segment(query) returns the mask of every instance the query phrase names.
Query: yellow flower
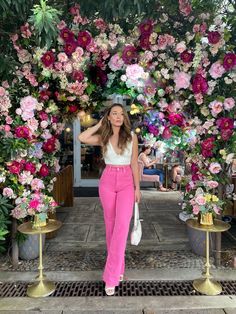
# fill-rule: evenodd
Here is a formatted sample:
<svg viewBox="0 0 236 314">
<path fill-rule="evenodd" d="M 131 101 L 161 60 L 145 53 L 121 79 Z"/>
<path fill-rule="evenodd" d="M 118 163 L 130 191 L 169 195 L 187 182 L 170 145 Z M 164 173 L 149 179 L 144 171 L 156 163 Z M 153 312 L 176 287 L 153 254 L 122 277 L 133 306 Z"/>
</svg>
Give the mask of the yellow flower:
<svg viewBox="0 0 236 314">
<path fill-rule="evenodd" d="M 212 198 L 211 194 L 205 194 L 204 199 L 205 197 L 206 202 L 210 202 L 211 200 L 211 196 Z"/>
<path fill-rule="evenodd" d="M 225 155 L 226 155 L 226 151 L 223 149 L 222 148 L 219 152 L 222 156 Z"/>
<path fill-rule="evenodd" d="M 134 104 L 132 104 L 131 107 L 130 114 L 133 115 L 139 113 L 140 113 L 140 111 L 138 107 Z"/>
<path fill-rule="evenodd" d="M 219 200 L 219 199 L 216 195 L 212 195 L 212 201 L 214 202 L 218 202 Z"/>
</svg>

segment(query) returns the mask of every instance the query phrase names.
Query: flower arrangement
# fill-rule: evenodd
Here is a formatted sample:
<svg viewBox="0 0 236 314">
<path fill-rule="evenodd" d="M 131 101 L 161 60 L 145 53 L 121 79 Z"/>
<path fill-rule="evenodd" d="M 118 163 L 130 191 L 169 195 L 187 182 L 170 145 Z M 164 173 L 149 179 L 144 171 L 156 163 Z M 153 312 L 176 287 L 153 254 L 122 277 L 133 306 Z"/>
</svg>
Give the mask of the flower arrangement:
<svg viewBox="0 0 236 314">
<path fill-rule="evenodd" d="M 53 199 L 52 197 L 46 195 L 39 192 L 35 192 L 25 197 L 20 197 L 15 200 L 16 207 L 12 210 L 11 214 L 14 218 L 19 219 L 23 219 L 29 216 L 33 217 L 37 215 L 41 221 L 46 221 L 47 216 L 48 212 L 53 212 L 58 205 L 57 204 Z"/>
<path fill-rule="evenodd" d="M 129 96 L 131 100 L 131 114 L 139 118 L 140 140 L 154 144 L 160 140 L 171 143 L 173 150 L 177 145 L 187 152 L 187 161 L 191 166 L 191 178 L 186 191 L 194 193 L 200 182 L 205 181 L 206 185 L 202 186 L 203 194 L 207 193 L 207 182 L 215 181 L 223 185 L 226 179 L 225 173 L 236 151 L 236 140 L 234 119 L 236 110 L 235 102 L 236 62 L 235 45 L 230 39 L 230 31 L 221 15 L 212 20 L 210 14 L 204 13 L 194 16 L 189 1 L 179 0 L 179 11 L 190 28 L 184 32 L 184 23 L 179 22 L 172 25 L 171 19 L 166 13 L 158 20 L 146 20 L 137 25 L 127 34 L 116 24 L 108 24 L 100 18 L 91 21 L 81 16 L 79 6 L 71 8 L 71 22 L 59 21 L 57 44 L 53 47 L 38 47 L 34 44 L 36 34 L 30 24 L 26 23 L 19 32 L 11 37 L 20 65 L 16 70 L 16 76 L 11 85 L 4 81 L 0 87 L 0 135 L 2 140 L 0 146 L 3 156 L 0 160 L 1 173 L 0 177 L 4 185 L 4 195 L 14 201 L 20 198 L 28 197 L 29 193 L 47 195 L 52 190 L 53 176 L 60 170 L 56 152 L 60 151 L 59 136 L 64 127 L 64 121 L 75 117 L 84 111 L 92 112 L 100 109 L 107 96 L 115 93 Z"/>
</svg>

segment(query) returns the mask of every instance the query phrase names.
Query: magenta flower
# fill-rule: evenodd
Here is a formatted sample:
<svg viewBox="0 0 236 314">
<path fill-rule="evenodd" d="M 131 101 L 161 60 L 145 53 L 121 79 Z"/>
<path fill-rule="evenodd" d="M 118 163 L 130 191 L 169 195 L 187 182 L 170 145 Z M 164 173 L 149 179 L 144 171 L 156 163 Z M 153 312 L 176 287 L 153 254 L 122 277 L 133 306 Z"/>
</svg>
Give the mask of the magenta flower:
<svg viewBox="0 0 236 314">
<path fill-rule="evenodd" d="M 39 171 L 39 175 L 43 177 L 45 177 L 49 175 L 49 169 L 47 165 L 46 164 L 42 164 L 42 165 Z"/>
<path fill-rule="evenodd" d="M 28 139 L 29 137 L 29 131 L 28 127 L 24 126 L 19 126 L 15 128 L 15 134 L 17 138 L 23 138 Z"/>
<path fill-rule="evenodd" d="M 221 132 L 221 138 L 225 141 L 229 140 L 233 134 L 233 130 L 231 129 L 222 129 Z"/>
<path fill-rule="evenodd" d="M 198 164 L 192 163 L 191 166 L 191 172 L 192 174 L 196 174 L 199 170 L 198 166 L 196 165 Z"/>
<path fill-rule="evenodd" d="M 36 199 L 34 199 L 29 202 L 29 207 L 34 209 L 37 210 L 39 205 L 40 205 L 40 202 Z"/>
<path fill-rule="evenodd" d="M 143 50 L 147 50 L 150 49 L 150 36 L 145 34 L 141 36 L 140 41 L 140 46 Z"/>
<path fill-rule="evenodd" d="M 68 56 L 72 56 L 70 55 L 75 51 L 77 47 L 77 43 L 74 41 L 68 41 L 64 46 L 64 51 Z"/>
<path fill-rule="evenodd" d="M 201 145 L 202 149 L 207 150 L 212 150 L 214 147 L 215 138 L 214 137 L 210 137 L 202 141 Z"/>
<path fill-rule="evenodd" d="M 82 82 L 84 78 L 84 74 L 83 71 L 79 70 L 77 70 L 72 73 L 72 78 L 77 81 Z"/>
<path fill-rule="evenodd" d="M 45 67 L 50 67 L 55 61 L 55 57 L 52 51 L 47 51 L 46 54 L 45 52 L 41 58 L 41 60 Z"/>
<path fill-rule="evenodd" d="M 14 161 L 9 164 L 8 165 L 8 169 L 10 173 L 15 174 L 19 174 L 22 169 L 22 165 L 18 162 L 16 161 Z"/>
<path fill-rule="evenodd" d="M 159 134 L 159 130 L 156 126 L 150 125 L 148 127 L 150 133 L 151 133 L 155 136 L 157 136 Z"/>
<path fill-rule="evenodd" d="M 172 136 L 171 130 L 167 127 L 165 127 L 163 131 L 162 136 L 164 139 L 170 139 Z"/>
<path fill-rule="evenodd" d="M 192 52 L 188 52 L 190 51 L 187 50 L 183 51 L 180 55 L 181 60 L 185 63 L 189 63 L 192 62 L 194 57 L 194 53 Z"/>
<path fill-rule="evenodd" d="M 223 63 L 223 67 L 227 70 L 231 70 L 236 64 L 236 54 L 232 53 L 227 53 L 224 58 Z"/>
<path fill-rule="evenodd" d="M 31 162 L 26 162 L 26 164 L 24 166 L 24 170 L 28 171 L 32 174 L 34 174 L 36 171 L 36 166 Z"/>
<path fill-rule="evenodd" d="M 230 129 L 230 130 L 234 128 L 234 122 L 233 118 L 224 117 L 220 117 L 222 118 L 217 119 L 216 123 L 219 128 L 219 129 L 223 130 L 227 130 Z"/>
<path fill-rule="evenodd" d="M 74 33 L 70 30 L 67 28 L 65 28 L 61 30 L 60 35 L 60 37 L 66 42 L 75 40 L 74 39 Z"/>
<path fill-rule="evenodd" d="M 216 44 L 220 41 L 221 37 L 220 33 L 217 31 L 211 31 L 213 32 L 208 32 L 208 40 L 210 44 Z"/>
<path fill-rule="evenodd" d="M 196 74 L 194 78 L 192 83 L 192 87 L 194 94 L 200 94 L 198 93 L 206 94 L 208 89 L 208 83 L 206 79 L 200 74 Z"/>
<path fill-rule="evenodd" d="M 137 59 L 138 53 L 137 55 L 137 51 L 135 47 L 131 45 L 126 45 L 122 53 L 122 58 L 125 64 L 130 64 Z"/>
<path fill-rule="evenodd" d="M 168 117 L 171 125 L 173 125 L 182 126 L 184 121 L 183 116 L 181 114 L 175 113 L 170 113 Z"/>
<path fill-rule="evenodd" d="M 55 139 L 56 138 L 52 137 L 51 138 L 47 140 L 47 141 L 43 143 L 42 149 L 47 153 L 52 153 L 54 152 L 56 148 L 55 143 Z"/>
<path fill-rule="evenodd" d="M 91 66 L 90 69 L 90 74 L 92 82 L 100 86 L 105 86 L 108 79 L 106 72 L 100 68 L 96 66 Z"/>
<path fill-rule="evenodd" d="M 152 33 L 153 29 L 153 22 L 150 20 L 149 20 L 142 22 L 139 26 L 139 28 L 141 35 L 150 35 Z"/>
<path fill-rule="evenodd" d="M 78 33 L 78 37 L 77 42 L 79 46 L 85 49 L 91 42 L 92 41 L 92 37 L 89 32 L 85 31 L 82 31 Z"/>
</svg>

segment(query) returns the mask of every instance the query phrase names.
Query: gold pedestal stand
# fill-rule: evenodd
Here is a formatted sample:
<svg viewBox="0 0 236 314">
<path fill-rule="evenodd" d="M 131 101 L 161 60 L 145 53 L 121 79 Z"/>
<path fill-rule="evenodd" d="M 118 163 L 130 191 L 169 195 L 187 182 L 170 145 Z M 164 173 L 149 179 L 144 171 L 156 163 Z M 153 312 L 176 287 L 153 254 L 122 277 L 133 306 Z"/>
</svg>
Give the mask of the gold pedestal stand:
<svg viewBox="0 0 236 314">
<path fill-rule="evenodd" d="M 46 275 L 43 274 L 42 250 L 42 234 L 45 234 L 56 230 L 60 228 L 62 224 L 60 221 L 54 220 L 49 220 L 48 224 L 46 226 L 38 228 L 32 228 L 32 224 L 31 222 L 27 222 L 22 224 L 18 227 L 18 231 L 25 234 L 29 234 L 33 235 L 38 234 L 39 236 L 39 274 L 36 278 L 37 282 L 34 283 L 29 285 L 27 289 L 27 295 L 30 297 L 38 298 L 39 297 L 44 297 L 48 296 L 54 292 L 55 290 L 55 285 L 52 281 L 47 280 Z"/>
<path fill-rule="evenodd" d="M 210 274 L 210 270 L 211 264 L 210 266 L 209 247 L 209 232 L 222 232 L 227 230 L 230 228 L 230 224 L 224 222 L 220 220 L 215 219 L 213 225 L 200 225 L 197 219 L 190 219 L 186 222 L 189 227 L 190 227 L 194 229 L 206 232 L 206 259 L 205 268 L 202 274 L 203 278 L 195 280 L 194 279 L 193 286 L 198 292 L 210 296 L 218 295 L 222 292 L 222 288 L 221 284 L 211 278 L 214 277 Z"/>
</svg>

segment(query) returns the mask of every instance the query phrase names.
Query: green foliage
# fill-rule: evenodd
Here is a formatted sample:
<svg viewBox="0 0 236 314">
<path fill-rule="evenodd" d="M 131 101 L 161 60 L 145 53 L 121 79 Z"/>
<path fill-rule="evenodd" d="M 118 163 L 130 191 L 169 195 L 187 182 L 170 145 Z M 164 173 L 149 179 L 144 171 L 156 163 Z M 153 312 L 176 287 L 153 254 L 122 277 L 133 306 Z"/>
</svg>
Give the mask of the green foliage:
<svg viewBox="0 0 236 314">
<path fill-rule="evenodd" d="M 8 199 L 0 194 L 0 253 L 4 252 L 5 250 L 6 235 L 9 233 L 9 226 L 10 222 L 9 218 L 10 210 L 14 207 L 9 203 L 9 199 Z"/>
<path fill-rule="evenodd" d="M 47 5 L 47 0 L 40 0 L 40 5 L 34 5 L 33 11 L 33 15 L 29 18 L 29 22 L 33 24 L 37 37 L 38 41 L 38 45 L 41 47 L 47 46 L 47 48 L 51 48 L 50 47 L 55 40 L 58 33 L 57 24 L 60 22 L 59 17 L 61 13 L 61 12 L 56 9 L 51 7 L 52 6 Z"/>
</svg>

